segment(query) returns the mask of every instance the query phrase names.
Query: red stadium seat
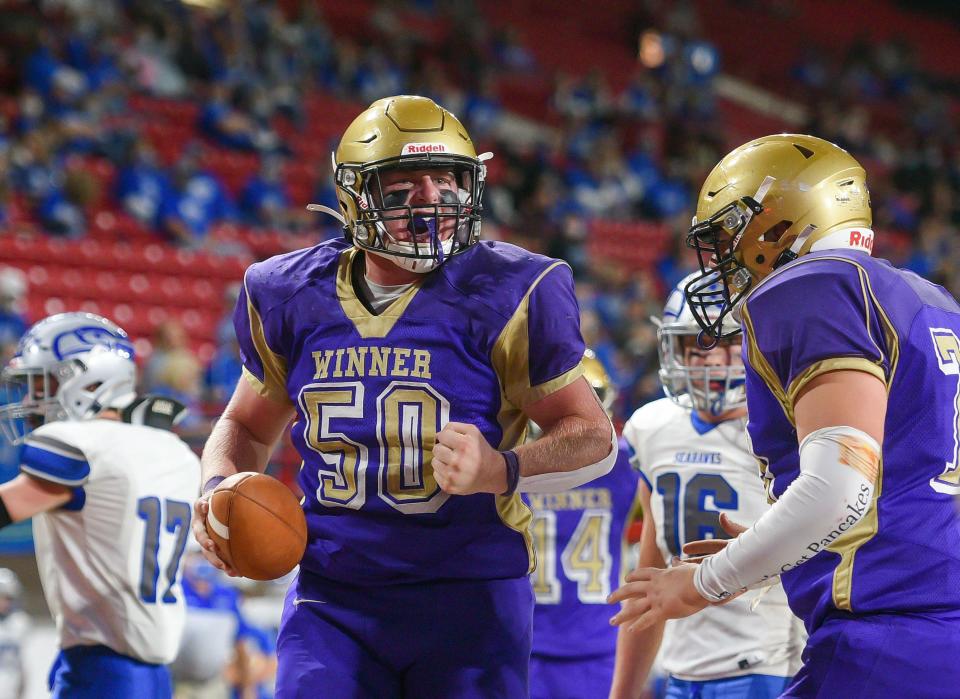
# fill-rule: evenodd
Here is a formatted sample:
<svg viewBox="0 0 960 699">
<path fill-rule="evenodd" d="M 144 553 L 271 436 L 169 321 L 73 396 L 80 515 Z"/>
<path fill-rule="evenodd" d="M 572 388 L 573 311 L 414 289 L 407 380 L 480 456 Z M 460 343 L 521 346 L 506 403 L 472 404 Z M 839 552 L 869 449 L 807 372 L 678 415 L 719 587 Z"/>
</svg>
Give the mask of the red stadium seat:
<svg viewBox="0 0 960 699">
<path fill-rule="evenodd" d="M 135 358 L 138 363 L 142 365 L 150 356 L 152 354 L 153 348 L 151 341 L 146 337 L 138 333 L 134 340 L 134 348 Z M 128 330 L 128 333 L 133 337 L 135 335 Z"/>
<path fill-rule="evenodd" d="M 80 303 L 79 310 L 91 313 L 98 314 L 102 314 L 100 305 L 98 302 L 91 300 L 84 300 Z"/>
<path fill-rule="evenodd" d="M 124 303 L 120 303 L 115 305 L 108 311 L 111 319 L 130 333 L 129 326 L 134 317 L 132 307 L 128 304 Z"/>
<path fill-rule="evenodd" d="M 27 279 L 30 289 L 34 292 L 47 290 L 50 278 L 50 272 L 47 266 L 39 265 L 35 265 L 27 268 Z"/>
<path fill-rule="evenodd" d="M 185 295 L 185 286 L 177 276 L 167 276 L 159 279 L 156 286 L 158 293 L 158 299 L 164 303 L 180 305 L 189 302 Z"/>
<path fill-rule="evenodd" d="M 169 319 L 171 315 L 166 308 L 155 306 L 150 306 L 147 311 L 147 319 L 152 327 L 155 327 Z"/>
<path fill-rule="evenodd" d="M 599 220 L 591 223 L 589 237 L 587 243 L 590 254 L 595 257 L 615 260 L 633 269 L 639 269 L 651 266 L 670 249 L 671 241 L 671 234 L 668 227 L 660 223 L 607 221 Z"/>
<path fill-rule="evenodd" d="M 74 310 L 68 307 L 64 300 L 58 297 L 49 297 L 44 302 L 42 316 L 52 315 L 58 313 L 64 312 L 67 310 Z"/>
<path fill-rule="evenodd" d="M 94 278 L 96 293 L 99 298 L 119 300 L 130 297 L 126 287 L 120 282 L 119 273 L 105 270 L 97 273 Z"/>
<path fill-rule="evenodd" d="M 210 280 L 204 279 L 186 279 L 185 282 L 185 296 L 189 302 L 198 306 L 207 307 L 219 308 L 221 304 L 222 290 L 222 286 L 215 286 Z"/>
<path fill-rule="evenodd" d="M 136 273 L 131 276 L 128 281 L 128 287 L 131 294 L 131 298 L 140 301 L 150 302 L 155 296 L 153 287 L 148 276 L 140 273 Z"/>
</svg>

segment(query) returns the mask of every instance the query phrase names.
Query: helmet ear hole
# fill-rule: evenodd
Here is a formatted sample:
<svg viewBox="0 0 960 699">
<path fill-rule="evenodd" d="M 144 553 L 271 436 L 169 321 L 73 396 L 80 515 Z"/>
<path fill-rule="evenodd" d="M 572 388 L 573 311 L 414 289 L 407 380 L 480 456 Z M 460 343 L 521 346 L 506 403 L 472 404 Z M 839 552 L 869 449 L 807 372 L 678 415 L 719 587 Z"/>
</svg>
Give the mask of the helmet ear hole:
<svg viewBox="0 0 960 699">
<path fill-rule="evenodd" d="M 777 223 L 766 230 L 760 238 L 763 242 L 772 243 L 778 242 L 783 235 L 793 224 L 793 222 L 788 220 L 782 220 Z M 758 263 L 763 262 L 758 259 Z"/>
</svg>

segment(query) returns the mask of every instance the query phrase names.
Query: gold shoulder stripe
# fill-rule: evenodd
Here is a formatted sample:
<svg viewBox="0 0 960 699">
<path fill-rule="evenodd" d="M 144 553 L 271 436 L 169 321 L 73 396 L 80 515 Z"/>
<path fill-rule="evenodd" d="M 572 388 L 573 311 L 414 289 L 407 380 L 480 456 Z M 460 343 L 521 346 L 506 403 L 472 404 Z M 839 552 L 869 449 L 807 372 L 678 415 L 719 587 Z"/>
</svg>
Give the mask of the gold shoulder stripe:
<svg viewBox="0 0 960 699">
<path fill-rule="evenodd" d="M 801 257 L 791 264 L 791 268 L 806 263 L 821 260 L 831 260 L 845 263 L 857 268 L 864 297 L 865 306 L 864 310 L 866 327 L 868 334 L 870 333 L 870 322 L 869 316 L 871 307 L 876 309 L 882 326 L 885 340 L 889 354 L 889 375 L 883 378 L 888 388 L 892 385 L 899 358 L 899 338 L 895 328 L 889 317 L 874 293 L 867 270 L 855 260 L 844 257 L 832 255 L 825 255 L 814 258 Z M 882 362 L 883 352 L 871 333 L 871 339 L 877 347 Z M 868 302 L 872 300 L 872 305 Z"/>
<path fill-rule="evenodd" d="M 757 343 L 752 321 L 747 305 L 745 302 L 741 308 L 741 318 L 744 328 L 744 334 L 747 344 L 747 350 L 750 366 L 754 369 L 777 400 L 791 425 L 795 423 L 792 404 L 782 386 L 778 377 L 766 358 L 761 352 Z"/>
<path fill-rule="evenodd" d="M 868 336 L 876 349 L 878 359 L 877 364 L 882 366 L 884 357 L 884 352 L 873 336 L 870 319 L 871 314 L 870 305 L 870 300 L 868 297 L 866 271 L 862 268 L 858 268 L 858 275 L 861 287 L 861 292 L 863 298 L 865 325 Z M 885 382 L 886 378 L 885 376 L 881 379 Z"/>
<path fill-rule="evenodd" d="M 532 574 L 536 568 L 536 555 L 533 545 L 533 540 L 530 531 L 530 526 L 533 516 L 531 511 L 518 493 L 508 496 L 495 496 L 496 507 L 499 517 L 505 526 L 521 534 L 527 549 L 528 559 L 528 566 L 527 575 Z"/>
<path fill-rule="evenodd" d="M 787 397 L 792 410 L 798 396 L 806 385 L 816 377 L 830 372 L 844 370 L 860 371 L 873 375 L 886 384 L 886 378 L 883 368 L 872 361 L 861 357 L 839 357 L 830 358 L 816 362 L 806 369 L 793 380 L 788 388 Z"/>
<path fill-rule="evenodd" d="M 276 402 L 290 404 L 291 402 L 285 391 L 279 393 L 274 391 L 270 391 L 263 382 L 245 367 L 242 367 L 242 376 L 254 389 L 258 394 Z"/>
<path fill-rule="evenodd" d="M 875 376 L 885 383 L 889 392 L 899 354 L 899 341 L 894 327 L 874 294 L 866 269 L 854 260 L 837 256 L 821 256 L 814 258 L 799 258 L 792 266 L 825 259 L 848 263 L 857 268 L 864 302 L 864 322 L 869 337 L 877 349 L 879 360 L 875 362 L 864 358 L 850 357 L 829 358 L 815 363 L 795 377 L 786 391 L 782 390 L 779 379 L 757 346 L 747 304 L 742 305 L 741 313 L 748 345 L 748 357 L 751 364 L 777 399 L 791 424 L 795 424 L 794 409 L 795 400 L 805 385 L 818 376 L 827 372 L 847 369 L 865 372 Z M 879 314 L 890 356 L 890 375 L 885 374 L 882 365 L 884 353 L 870 331 L 870 319 L 871 299 Z"/>
<path fill-rule="evenodd" d="M 529 369 L 529 336 L 528 332 L 529 302 L 531 295 L 543 278 L 555 268 L 567 264 L 561 261 L 556 261 L 545 269 L 530 285 L 514 313 L 502 330 L 491 352 L 491 360 L 501 385 L 501 392 L 512 405 L 520 409 L 573 382 L 583 373 L 582 362 L 563 374 L 537 386 L 530 386 Z"/>
<path fill-rule="evenodd" d="M 528 420 L 521 408 L 537 400 L 537 390 L 543 390 L 542 397 L 560 388 L 579 377 L 583 370 L 582 363 L 560 376 L 538 387 L 529 387 L 527 318 L 530 296 L 540 281 L 555 267 L 564 263 L 558 260 L 541 273 L 530 286 L 513 315 L 504 327 L 491 352 L 491 361 L 500 386 L 501 408 L 496 418 L 503 434 L 498 449 L 510 449 L 524 442 Z M 504 525 L 522 535 L 526 546 L 529 561 L 528 575 L 535 571 L 537 560 L 529 527 L 533 514 L 519 496 L 515 494 L 509 497 L 495 496 L 496 509 Z"/>
<path fill-rule="evenodd" d="M 544 383 L 530 388 L 526 395 L 524 406 L 531 404 L 545 397 L 570 384 L 584 374 L 584 366 L 582 360 L 576 366 L 559 376 Z"/>
<path fill-rule="evenodd" d="M 253 303 L 249 291 L 246 287 L 246 276 L 244 282 L 247 293 L 247 308 L 252 342 L 263 366 L 264 372 L 264 377 L 261 383 L 262 388 L 258 392 L 275 400 L 290 402 L 286 389 L 287 367 L 285 358 L 273 351 L 270 347 L 266 339 L 261 317 Z"/>
</svg>

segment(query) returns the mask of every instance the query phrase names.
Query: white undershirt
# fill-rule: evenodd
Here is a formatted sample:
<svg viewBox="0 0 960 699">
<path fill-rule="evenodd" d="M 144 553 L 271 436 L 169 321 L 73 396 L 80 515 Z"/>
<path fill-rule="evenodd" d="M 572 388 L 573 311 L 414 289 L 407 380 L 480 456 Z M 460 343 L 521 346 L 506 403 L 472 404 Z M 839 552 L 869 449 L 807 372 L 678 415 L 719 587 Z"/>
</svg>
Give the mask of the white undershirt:
<svg viewBox="0 0 960 699">
<path fill-rule="evenodd" d="M 380 314 L 413 285 L 411 283 L 396 285 L 381 285 L 371 281 L 365 274 L 360 285 L 366 301 L 376 314 Z"/>
</svg>

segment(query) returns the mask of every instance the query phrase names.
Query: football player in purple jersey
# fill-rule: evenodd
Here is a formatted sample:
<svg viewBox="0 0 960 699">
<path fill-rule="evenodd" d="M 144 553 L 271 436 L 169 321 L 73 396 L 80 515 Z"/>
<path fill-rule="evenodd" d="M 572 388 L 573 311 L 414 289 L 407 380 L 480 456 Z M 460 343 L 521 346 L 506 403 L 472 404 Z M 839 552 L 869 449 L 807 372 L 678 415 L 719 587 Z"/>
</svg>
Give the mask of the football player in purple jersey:
<svg viewBox="0 0 960 699">
<path fill-rule="evenodd" d="M 724 335 L 721 322 L 728 313 L 737 313 L 743 325 L 749 433 L 773 507 L 753 525 L 728 542 L 706 541 L 687 545 L 685 553 L 710 554 L 699 564 L 635 571 L 612 599 L 628 601 L 613 622 L 642 628 L 668 618 L 682 618 L 780 575 L 792 610 L 804 620 L 809 636 L 801 668 L 783 697 L 911 697 L 927 699 L 956 697 L 960 674 L 954 659 L 960 651 L 960 520 L 952 498 L 960 489 L 960 306 L 943 288 L 871 256 L 874 234 L 864 170 L 852 156 L 832 143 L 810 136 L 783 134 L 753 140 L 725 156 L 703 185 L 688 243 L 699 251 L 703 275 L 688 284 L 685 294 L 702 328 L 706 346 Z M 718 302 L 724 307 L 718 320 L 703 312 Z M 709 288 L 718 273 L 725 283 L 719 292 Z"/>
<path fill-rule="evenodd" d="M 532 530 L 538 563 L 531 579 L 536 599 L 530 672 L 531 699 L 555 699 L 559 697 L 604 697 L 608 691 L 613 675 L 617 633 L 607 622 L 615 609 L 605 602 L 609 593 L 619 585 L 632 566 L 628 559 L 627 531 L 639 511 L 638 490 L 639 473 L 631 466 L 629 445 L 621 438 L 617 463 L 607 475 L 572 490 L 555 494 L 527 493 L 523 497 L 534 513 Z M 616 397 L 616 390 L 602 364 L 589 349 L 583 359 L 585 374 L 606 409 L 610 410 Z"/>
<path fill-rule="evenodd" d="M 723 329 L 731 334 L 707 350 L 696 341 L 701 331 L 683 292 L 698 271 L 681 280 L 669 295 L 661 317 L 652 319 L 657 326 L 661 382 L 668 397 L 643 405 L 627 421 L 621 433 L 632 451 L 631 460 L 643 478 L 640 494 L 644 515 L 637 567 L 665 568 L 688 541 L 730 538 L 718 515 L 742 525 L 750 525 L 768 509 L 765 491 L 747 442 L 746 423 L 745 371 L 740 356 L 736 322 L 729 316 Z M 654 659 L 668 677 L 664 695 L 669 699 L 771 699 L 779 697 L 798 667 L 803 635 L 779 584 L 741 597 L 726 605 L 710 607 L 698 614 L 637 630 L 622 628 L 618 639 L 617 662 L 609 699 L 634 699 L 644 691 Z"/>
<path fill-rule="evenodd" d="M 528 511 L 517 490 L 564 491 L 609 472 L 618 454 L 612 425 L 582 374 L 583 343 L 570 269 L 566 264 L 507 244 L 478 240 L 486 154 L 478 156 L 464 126 L 450 113 L 424 97 L 398 96 L 376 101 L 347 128 L 334 157 L 340 212 L 330 212 L 342 219 L 346 238 L 272 258 L 248 269 L 234 317 L 245 374 L 205 447 L 203 461 L 204 493 L 235 471 L 264 469 L 270 451 L 292 421 L 291 436 L 304 461 L 299 475 L 308 527 L 308 547 L 286 602 L 279 633 L 277 697 L 526 697 L 533 598 L 527 576 L 534 566 Z M 224 568 L 202 526 L 207 507 L 205 496 L 198 508 L 197 538 L 214 565 Z M 523 444 L 528 418 L 544 428 L 539 440 Z"/>
</svg>

